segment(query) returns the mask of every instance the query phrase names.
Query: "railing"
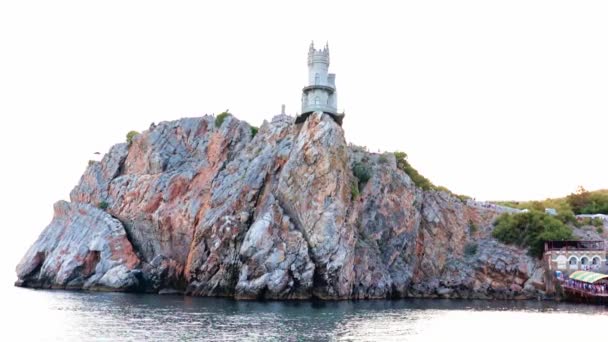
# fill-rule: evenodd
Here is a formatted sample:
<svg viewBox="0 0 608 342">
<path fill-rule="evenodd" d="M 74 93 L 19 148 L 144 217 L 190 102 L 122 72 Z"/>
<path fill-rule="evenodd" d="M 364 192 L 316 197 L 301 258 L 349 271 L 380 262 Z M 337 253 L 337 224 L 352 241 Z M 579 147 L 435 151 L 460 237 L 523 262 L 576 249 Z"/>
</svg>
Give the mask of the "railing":
<svg viewBox="0 0 608 342">
<path fill-rule="evenodd" d="M 331 85 L 319 84 L 315 84 L 317 85 L 310 85 L 303 88 L 303 92 L 306 92 L 313 89 L 322 89 L 328 91 L 331 95 L 331 93 L 335 92 L 335 87 Z"/>
<path fill-rule="evenodd" d="M 566 250 L 564 251 L 573 250 L 598 251 L 605 251 L 604 241 L 600 240 L 595 241 L 545 241 L 545 251 L 560 250 Z"/>
</svg>

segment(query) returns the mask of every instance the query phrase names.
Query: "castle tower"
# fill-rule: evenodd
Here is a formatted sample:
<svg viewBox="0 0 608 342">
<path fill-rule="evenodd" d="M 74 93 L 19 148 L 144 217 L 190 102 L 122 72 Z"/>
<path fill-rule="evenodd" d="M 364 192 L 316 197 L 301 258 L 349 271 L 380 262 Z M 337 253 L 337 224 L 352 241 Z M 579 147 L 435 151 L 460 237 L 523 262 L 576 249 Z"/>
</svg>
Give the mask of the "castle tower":
<svg viewBox="0 0 608 342">
<path fill-rule="evenodd" d="M 337 122 L 341 125 L 344 114 L 337 114 L 337 96 L 335 82 L 335 74 L 328 73 L 330 61 L 328 44 L 322 49 L 317 50 L 314 46 L 314 42 L 312 42 L 309 49 L 308 56 L 308 85 L 303 88 L 302 99 L 302 114 L 297 118 L 296 123 L 303 122 L 312 112 L 322 112 L 330 115 Z"/>
</svg>

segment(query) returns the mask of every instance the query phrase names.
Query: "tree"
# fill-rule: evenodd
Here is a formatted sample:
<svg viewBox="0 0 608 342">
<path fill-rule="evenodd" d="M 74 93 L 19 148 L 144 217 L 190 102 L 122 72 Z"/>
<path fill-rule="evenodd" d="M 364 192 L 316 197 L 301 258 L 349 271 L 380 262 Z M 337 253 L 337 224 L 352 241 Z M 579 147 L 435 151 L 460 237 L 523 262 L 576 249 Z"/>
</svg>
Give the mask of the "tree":
<svg viewBox="0 0 608 342">
<path fill-rule="evenodd" d="M 576 192 L 571 194 L 567 196 L 567 200 L 575 214 L 581 214 L 585 208 L 590 204 L 590 194 L 583 186 L 579 186 Z"/>
<path fill-rule="evenodd" d="M 531 211 L 526 213 L 510 214 L 507 213 L 502 215 L 496 220 L 494 230 L 492 234 L 495 238 L 505 243 L 520 246 L 528 249 L 530 255 L 540 258 L 543 254 L 545 241 L 556 240 L 568 240 L 573 239 L 572 230 L 566 225 L 559 220 L 542 212 L 535 211 Z"/>
</svg>

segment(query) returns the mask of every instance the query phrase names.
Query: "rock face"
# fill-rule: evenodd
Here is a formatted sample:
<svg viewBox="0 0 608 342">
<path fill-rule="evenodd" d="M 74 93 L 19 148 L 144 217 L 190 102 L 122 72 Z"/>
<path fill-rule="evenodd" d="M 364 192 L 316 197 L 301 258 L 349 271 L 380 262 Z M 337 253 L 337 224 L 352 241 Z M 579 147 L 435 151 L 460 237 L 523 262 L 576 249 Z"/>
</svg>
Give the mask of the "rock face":
<svg viewBox="0 0 608 342">
<path fill-rule="evenodd" d="M 71 202 L 58 202 L 55 206 L 55 217 L 17 266 L 18 286 L 34 287 L 154 292 L 179 292 L 200 296 L 228 296 L 245 299 L 265 298 L 276 299 L 325 299 L 415 297 L 480 298 L 535 298 L 543 293 L 543 273 L 538 261 L 527 256 L 525 251 L 501 244 L 491 238 L 491 224 L 498 214 L 497 210 L 468 205 L 446 193 L 419 190 L 404 172 L 398 169 L 392 154 L 378 155 L 346 144 L 342 129 L 328 116 L 315 112 L 303 123 L 295 124 L 293 118 L 283 115 L 263 124 L 254 137 L 248 124 L 229 116 L 218 128 L 211 116 L 162 123 L 135 137 L 131 143 L 115 145 L 100 162 L 91 164 L 71 194 Z M 356 194 L 357 181 L 351 170 L 354 162 L 367 166 L 371 176 Z"/>
<path fill-rule="evenodd" d="M 136 290 L 140 284 L 141 271 L 136 269 L 140 262 L 131 245 L 121 222 L 113 218 L 109 214 L 86 203 L 69 203 L 61 201 L 55 204 L 53 220 L 43 232 L 36 243 L 30 248 L 17 268 L 19 285 L 31 287 L 44 287 L 125 290 Z"/>
</svg>

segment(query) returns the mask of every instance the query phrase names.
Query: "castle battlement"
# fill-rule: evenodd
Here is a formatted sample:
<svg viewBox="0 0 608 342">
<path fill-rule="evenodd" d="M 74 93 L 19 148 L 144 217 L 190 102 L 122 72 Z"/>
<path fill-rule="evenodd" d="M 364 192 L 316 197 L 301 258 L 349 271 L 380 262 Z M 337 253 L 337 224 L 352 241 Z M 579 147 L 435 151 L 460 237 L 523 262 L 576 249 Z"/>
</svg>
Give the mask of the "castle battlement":
<svg viewBox="0 0 608 342">
<path fill-rule="evenodd" d="M 310 66 L 315 63 L 326 64 L 328 68 L 330 63 L 329 50 L 328 44 L 327 42 L 323 49 L 315 49 L 314 44 L 314 42 L 311 42 L 311 44 L 309 48 L 308 59 L 308 65 Z"/>
</svg>

